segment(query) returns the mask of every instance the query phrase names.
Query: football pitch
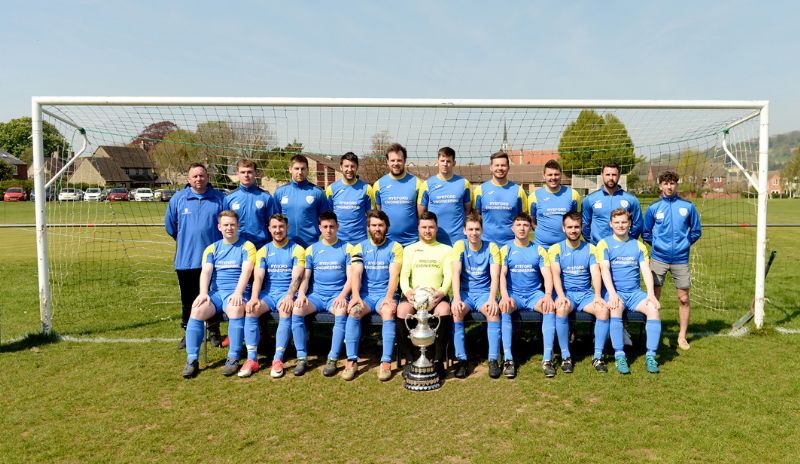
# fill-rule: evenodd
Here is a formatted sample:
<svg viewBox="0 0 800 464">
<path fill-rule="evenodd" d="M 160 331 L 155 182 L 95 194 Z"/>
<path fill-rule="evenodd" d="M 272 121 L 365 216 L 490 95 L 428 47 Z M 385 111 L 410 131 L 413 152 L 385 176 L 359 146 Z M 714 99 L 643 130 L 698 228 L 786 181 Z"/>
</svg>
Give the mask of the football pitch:
<svg viewBox="0 0 800 464">
<path fill-rule="evenodd" d="M 51 248 L 62 285 L 53 293 L 73 304 L 53 315 L 56 332 L 84 342 L 23 337 L 39 329 L 34 230 L 29 228 L 0 229 L 4 297 L 0 303 L 0 368 L 2 435 L 0 454 L 2 462 L 134 462 L 239 461 L 243 458 L 273 462 L 795 462 L 800 451 L 800 383 L 797 378 L 800 335 L 782 332 L 800 330 L 800 292 L 795 285 L 800 252 L 794 242 L 798 228 L 770 228 L 768 248 L 778 253 L 766 282 L 767 302 L 764 330 L 739 337 L 724 336 L 727 327 L 747 310 L 747 302 L 711 309 L 694 307 L 687 353 L 676 350 L 677 313 L 673 290 L 665 286 L 664 333 L 659 351 L 661 375 L 646 374 L 642 347 L 632 349 L 632 376 L 598 375 L 591 367 L 589 341 L 575 346 L 576 372 L 545 379 L 540 370 L 541 347 L 519 346 L 523 361 L 517 379 L 489 380 L 482 362 L 466 380 L 447 379 L 443 388 L 430 394 L 405 392 L 400 375 L 383 384 L 375 377 L 376 346 L 367 341 L 368 363 L 353 382 L 322 377 L 319 363 L 303 377 L 274 380 L 263 370 L 250 379 L 222 378 L 220 370 L 226 351 L 209 349 L 210 368 L 189 382 L 180 377 L 186 354 L 177 350 L 178 324 L 177 285 L 170 271 L 170 252 L 147 257 L 142 249 L 167 250 L 172 244 L 160 228 L 81 228 L 82 240 L 73 244 L 71 235 Z M 117 205 L 62 205 L 85 223 L 119 223 L 118 217 L 134 217 L 135 222 L 161 223 L 164 205 L 154 203 Z M 800 201 L 772 200 L 769 204 L 769 223 L 800 223 Z M 32 223 L 32 203 L 0 205 L 1 223 Z M 726 282 L 723 288 L 741 302 L 752 292 L 752 278 Z M 98 261 L 74 247 L 91 239 L 103 259 Z M 486 346 L 474 342 L 470 354 L 483 361 Z M 89 291 L 70 292 L 71 279 L 89 284 Z M 148 263 L 140 268 L 116 265 L 127 258 Z M 112 243 L 120 234 L 135 244 L 124 248 Z M 714 221 L 714 209 L 701 210 L 704 222 Z M 725 275 L 725 263 L 716 263 L 710 274 Z M 75 271 L 57 263 L 68 258 L 78 264 Z M 753 233 L 755 229 L 734 229 L 725 234 Z M 122 339 L 138 340 L 121 343 L 94 343 Z"/>
</svg>

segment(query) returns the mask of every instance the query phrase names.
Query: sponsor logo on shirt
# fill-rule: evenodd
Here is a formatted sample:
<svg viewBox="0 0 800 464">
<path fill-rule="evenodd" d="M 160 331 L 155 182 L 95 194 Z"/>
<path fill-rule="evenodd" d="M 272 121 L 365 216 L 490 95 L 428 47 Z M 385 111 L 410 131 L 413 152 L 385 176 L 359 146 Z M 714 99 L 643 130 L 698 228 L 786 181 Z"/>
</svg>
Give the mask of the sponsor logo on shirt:
<svg viewBox="0 0 800 464">
<path fill-rule="evenodd" d="M 235 211 L 240 209 L 240 204 L 237 202 L 236 202 L 231 205 L 231 209 Z"/>
<path fill-rule="evenodd" d="M 595 202 L 593 206 L 593 209 L 601 209 L 602 207 L 602 202 L 598 200 L 598 201 Z"/>
<path fill-rule="evenodd" d="M 281 204 L 287 204 L 289 203 L 288 196 L 283 196 L 281 200 Z"/>
<path fill-rule="evenodd" d="M 660 212 L 657 212 L 655 217 L 656 217 L 657 220 L 663 220 L 665 216 L 664 212 L 662 211 L 658 211 Z"/>
<path fill-rule="evenodd" d="M 185 207 L 182 213 L 184 215 L 192 214 L 191 213 L 191 212 L 188 207 L 186 209 Z"/>
</svg>

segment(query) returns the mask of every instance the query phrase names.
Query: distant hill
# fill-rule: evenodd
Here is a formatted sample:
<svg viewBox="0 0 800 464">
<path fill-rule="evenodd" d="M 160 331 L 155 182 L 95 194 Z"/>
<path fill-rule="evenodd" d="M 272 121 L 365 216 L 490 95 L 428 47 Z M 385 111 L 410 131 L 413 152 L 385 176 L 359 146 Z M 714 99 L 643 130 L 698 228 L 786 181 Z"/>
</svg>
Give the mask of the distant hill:
<svg viewBox="0 0 800 464">
<path fill-rule="evenodd" d="M 794 131 L 786 133 L 774 135 L 769 138 L 769 170 L 778 170 L 782 168 L 792 155 L 793 150 L 800 147 L 800 131 Z"/>
</svg>

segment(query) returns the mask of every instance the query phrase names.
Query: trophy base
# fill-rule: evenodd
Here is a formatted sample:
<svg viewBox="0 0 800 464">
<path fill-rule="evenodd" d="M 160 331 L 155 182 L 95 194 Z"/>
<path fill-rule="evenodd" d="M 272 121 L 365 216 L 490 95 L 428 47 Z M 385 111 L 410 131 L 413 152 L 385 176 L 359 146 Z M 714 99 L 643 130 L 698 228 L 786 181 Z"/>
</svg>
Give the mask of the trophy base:
<svg viewBox="0 0 800 464">
<path fill-rule="evenodd" d="M 412 391 L 429 391 L 437 389 L 443 385 L 440 377 L 434 366 L 419 367 L 412 364 L 412 366 L 409 373 L 405 379 L 404 384 L 405 388 Z"/>
</svg>

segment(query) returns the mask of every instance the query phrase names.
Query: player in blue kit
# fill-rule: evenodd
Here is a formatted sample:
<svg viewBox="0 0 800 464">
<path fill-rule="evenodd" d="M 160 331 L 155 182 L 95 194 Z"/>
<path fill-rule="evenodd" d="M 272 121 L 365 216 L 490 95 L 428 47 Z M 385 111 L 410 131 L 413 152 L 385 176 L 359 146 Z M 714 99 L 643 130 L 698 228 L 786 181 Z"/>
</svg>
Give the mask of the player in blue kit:
<svg viewBox="0 0 800 464">
<path fill-rule="evenodd" d="M 240 183 L 237 189 L 225 197 L 224 209 L 236 212 L 239 216 L 240 226 L 239 235 L 254 244 L 257 249 L 263 247 L 270 239 L 268 232 L 268 220 L 276 211 L 276 205 L 270 193 L 260 188 L 256 183 L 256 166 L 252 160 L 239 160 L 236 165 L 238 178 Z"/>
<path fill-rule="evenodd" d="M 483 239 L 494 242 L 500 246 L 514 239 L 515 235 L 512 230 L 513 218 L 519 214 L 528 211 L 527 196 L 522 187 L 507 179 L 510 167 L 508 155 L 501 151 L 490 155 L 490 168 L 493 178 L 476 187 L 474 191 L 474 207 L 482 217 L 485 231 Z"/>
<path fill-rule="evenodd" d="M 216 224 L 216 217 L 223 210 L 224 194 L 210 186 L 206 166 L 195 163 L 189 166 L 186 187 L 178 192 L 171 198 L 166 210 L 164 220 L 165 230 L 176 242 L 174 265 L 178 279 L 182 307 L 181 326 L 185 332 L 194 302 L 199 292 L 199 286 L 202 264 L 202 252 L 207 245 L 222 238 Z M 210 321 L 209 326 L 209 339 L 213 346 L 220 346 L 222 340 L 220 334 L 218 321 Z M 185 334 L 179 344 L 179 350 L 186 347 Z"/>
<path fill-rule="evenodd" d="M 203 335 L 205 321 L 224 311 L 229 319 L 229 336 L 231 341 L 223 373 L 227 377 L 237 373 L 239 366 L 239 356 L 244 336 L 244 324 L 245 306 L 250 295 L 250 287 L 249 280 L 255 264 L 256 249 L 252 243 L 238 236 L 238 216 L 235 212 L 227 210 L 218 214 L 218 228 L 223 238 L 206 247 L 203 253 L 200 281 L 200 292 L 193 304 L 186 331 L 187 364 L 183 371 L 183 377 L 190 378 L 196 376 L 199 371 L 198 357 Z"/>
<path fill-rule="evenodd" d="M 360 256 L 363 261 L 354 260 L 352 264 L 352 295 L 348 310 L 348 316 L 346 330 L 346 347 L 348 360 L 342 375 L 345 380 L 352 380 L 356 373 L 358 357 L 358 350 L 361 327 L 359 319 L 375 311 L 382 316 L 382 342 L 383 350 L 377 374 L 379 380 L 386 381 L 391 378 L 391 363 L 396 331 L 395 316 L 399 297 L 398 288 L 403 256 L 403 247 L 398 243 L 387 239 L 387 233 L 390 227 L 390 220 L 384 211 L 372 210 L 367 213 L 367 223 L 369 238 L 356 245 L 352 252 L 352 256 Z"/>
<path fill-rule="evenodd" d="M 392 144 L 386 150 L 386 154 L 389 172 L 378 180 L 373 187 L 376 208 L 385 212 L 393 225 L 388 233 L 389 239 L 397 242 L 405 247 L 418 240 L 418 220 L 416 204 L 421 186 L 421 180 L 406 172 L 407 151 L 401 144 Z"/>
<path fill-rule="evenodd" d="M 561 184 L 562 170 L 560 164 L 554 160 L 548 160 L 544 167 L 543 176 L 545 185 L 535 190 L 529 197 L 530 214 L 535 223 L 534 244 L 542 246 L 546 249 L 566 238 L 562 226 L 563 215 L 572 211 L 580 211 L 581 205 L 580 195 L 573 189 Z"/>
<path fill-rule="evenodd" d="M 649 373 L 659 373 L 659 368 L 656 359 L 656 351 L 660 342 L 661 327 L 660 306 L 653 289 L 653 277 L 650 269 L 647 249 L 644 244 L 632 238 L 629 234 L 631 224 L 630 213 L 621 207 L 611 212 L 610 224 L 614 234 L 600 240 L 597 246 L 597 257 L 600 262 L 606 300 L 610 311 L 610 336 L 615 355 L 617 371 L 623 374 L 629 374 L 630 370 L 624 350 L 622 314 L 624 310 L 641 312 L 646 315 L 646 367 Z M 640 274 L 645 283 L 646 293 L 640 289 Z"/>
<path fill-rule="evenodd" d="M 502 341 L 505 360 L 503 374 L 512 379 L 516 374 L 516 367 L 513 360 L 512 349 L 512 313 L 517 310 L 524 311 L 534 310 L 543 314 L 542 328 L 544 343 L 543 370 L 549 378 L 556 374 L 551 361 L 553 339 L 546 336 L 551 332 L 544 327 L 555 326 L 555 303 L 552 297 L 552 278 L 546 251 L 543 247 L 534 245 L 530 240 L 532 220 L 529 214 L 523 212 L 514 216 L 512 228 L 515 240 L 509 242 L 501 248 L 502 263 L 500 281 L 501 301 L 500 299 Z"/>
<path fill-rule="evenodd" d="M 319 225 L 321 233 L 321 239 L 306 248 L 306 272 L 295 301 L 292 319 L 292 331 L 298 359 L 294 372 L 296 376 L 303 375 L 307 368 L 306 337 L 304 316 L 322 311 L 331 312 L 335 317 L 331 348 L 322 374 L 327 377 L 335 375 L 340 351 L 345 338 L 345 328 L 347 319 L 348 299 L 351 288 L 351 260 L 360 260 L 360 256 L 353 256 L 352 246 L 337 238 L 338 224 L 335 213 L 327 211 L 319 215 Z"/>
<path fill-rule="evenodd" d="M 690 306 L 689 291 L 691 284 L 689 257 L 690 247 L 703 235 L 699 215 L 693 203 L 678 196 L 677 191 L 678 174 L 667 170 L 658 177 L 661 198 L 647 208 L 644 219 L 643 241 L 651 245 L 651 267 L 655 286 L 654 291 L 656 298 L 660 298 L 667 271 L 671 272 L 676 287 L 679 306 L 679 324 L 678 347 L 683 350 L 687 350 L 691 347 L 686 339 L 690 315 Z"/>
<path fill-rule="evenodd" d="M 548 253 L 553 280 L 553 286 L 557 295 L 555 328 L 562 356 L 562 370 L 566 373 L 573 372 L 573 365 L 569 348 L 569 329 L 568 316 L 574 310 L 586 312 L 596 317 L 594 333 L 594 351 L 592 363 L 598 373 L 607 373 L 607 368 L 602 360 L 603 349 L 609 332 L 609 311 L 602 297 L 602 278 L 599 264 L 597 263 L 595 246 L 581 240 L 582 227 L 580 213 L 572 211 L 562 216 L 562 229 L 566 238 L 550 247 Z"/>
<path fill-rule="evenodd" d="M 583 236 L 585 240 L 592 244 L 597 244 L 599 240 L 613 234 L 610 225 L 610 213 L 617 208 L 622 208 L 630 213 L 632 222 L 629 235 L 634 239 L 638 239 L 641 234 L 643 223 L 641 208 L 639 201 L 634 195 L 623 190 L 618 184 L 621 171 L 619 165 L 614 162 L 608 162 L 603 165 L 601 173 L 603 185 L 600 189 L 588 195 L 583 199 L 581 211 L 582 212 Z"/>
<path fill-rule="evenodd" d="M 289 171 L 292 178 L 290 182 L 278 188 L 275 193 L 274 198 L 280 212 L 287 216 L 289 223 L 289 238 L 294 240 L 302 246 L 306 247 L 319 239 L 320 232 L 318 224 L 318 215 L 329 210 L 329 205 L 324 193 L 320 188 L 307 181 L 308 169 L 308 161 L 306 157 L 298 154 L 291 158 Z"/>
<path fill-rule="evenodd" d="M 353 245 L 367 238 L 366 223 L 366 212 L 374 208 L 374 195 L 371 186 L 358 178 L 359 159 L 354 153 L 349 152 L 340 157 L 340 167 L 344 178 L 335 182 L 326 188 L 325 193 L 330 209 L 336 214 L 339 224 L 338 237 L 348 243 Z"/>
<path fill-rule="evenodd" d="M 437 215 L 439 222 L 439 228 L 437 232 L 437 241 L 450 246 L 457 241 L 465 238 L 463 228 L 466 215 L 472 209 L 471 186 L 469 181 L 453 173 L 456 153 L 451 147 L 443 147 L 438 152 L 437 164 L 438 174 L 423 182 L 419 194 L 417 209 L 419 215 L 426 211 L 431 211 Z"/>
<path fill-rule="evenodd" d="M 465 378 L 468 374 L 468 360 L 465 345 L 465 329 L 464 320 L 470 311 L 480 311 L 488 320 L 487 326 L 489 351 L 488 356 L 488 373 L 491 378 L 498 378 L 501 374 L 501 369 L 498 363 L 501 334 L 500 319 L 500 312 L 497 300 L 501 263 L 500 250 L 495 243 L 482 240 L 482 218 L 475 212 L 471 212 L 465 217 L 464 232 L 466 238 L 455 242 L 453 250 L 453 260 L 452 283 L 453 300 L 451 306 L 454 324 L 453 332 L 455 353 L 457 360 L 454 372 L 455 378 Z"/>
<path fill-rule="evenodd" d="M 250 346 L 253 341 L 258 342 L 259 333 L 252 333 L 252 327 L 247 324 L 249 318 L 253 317 L 257 318 L 268 311 L 278 311 L 279 321 L 276 333 L 276 346 L 270 373 L 271 377 L 278 378 L 284 376 L 283 357 L 291 336 L 291 320 L 295 296 L 305 275 L 305 249 L 288 237 L 288 219 L 282 214 L 276 213 L 269 219 L 269 230 L 273 240 L 259 250 L 256 256 L 256 265 L 252 287 L 252 294 L 259 296 L 250 300 L 246 306 L 245 333 L 245 341 L 250 356 Z M 246 377 L 258 371 L 258 362 L 245 364 L 239 372 L 239 377 Z M 260 328 L 256 324 L 255 331 Z"/>
</svg>

